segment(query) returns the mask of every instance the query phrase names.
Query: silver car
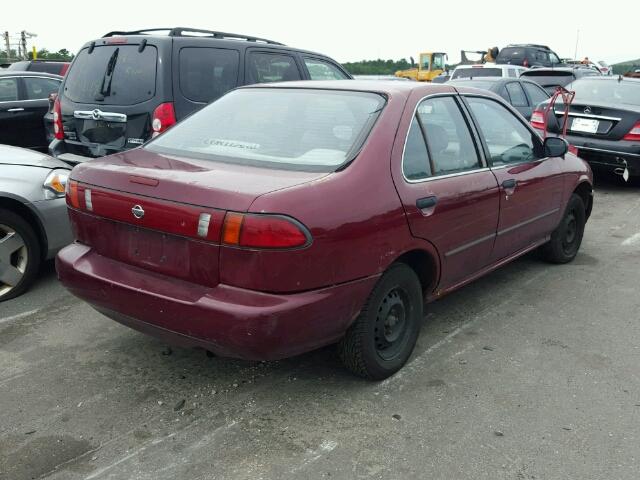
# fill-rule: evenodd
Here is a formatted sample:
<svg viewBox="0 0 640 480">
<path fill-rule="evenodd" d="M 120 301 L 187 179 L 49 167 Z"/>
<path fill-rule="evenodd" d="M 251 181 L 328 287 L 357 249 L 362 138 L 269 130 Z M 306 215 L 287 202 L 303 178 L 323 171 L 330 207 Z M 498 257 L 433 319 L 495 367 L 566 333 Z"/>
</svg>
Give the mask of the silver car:
<svg viewBox="0 0 640 480">
<path fill-rule="evenodd" d="M 65 201 L 65 189 L 71 166 L 42 153 L 20 148 L 0 145 L 0 302 L 21 294 L 32 284 L 38 273 L 41 262 L 54 257 L 59 249 L 71 242 L 72 238 Z"/>
</svg>

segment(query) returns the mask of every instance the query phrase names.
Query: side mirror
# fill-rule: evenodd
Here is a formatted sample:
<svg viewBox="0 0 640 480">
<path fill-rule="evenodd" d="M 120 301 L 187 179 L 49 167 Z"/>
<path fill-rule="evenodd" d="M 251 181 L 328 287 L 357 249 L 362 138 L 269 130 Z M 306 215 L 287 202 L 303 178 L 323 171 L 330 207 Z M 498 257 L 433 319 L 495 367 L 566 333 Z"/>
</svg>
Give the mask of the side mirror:
<svg viewBox="0 0 640 480">
<path fill-rule="evenodd" d="M 556 137 L 547 137 L 544 141 L 544 155 L 547 157 L 564 157 L 567 152 L 568 152 L 569 146 L 566 140 L 562 138 Z"/>
</svg>

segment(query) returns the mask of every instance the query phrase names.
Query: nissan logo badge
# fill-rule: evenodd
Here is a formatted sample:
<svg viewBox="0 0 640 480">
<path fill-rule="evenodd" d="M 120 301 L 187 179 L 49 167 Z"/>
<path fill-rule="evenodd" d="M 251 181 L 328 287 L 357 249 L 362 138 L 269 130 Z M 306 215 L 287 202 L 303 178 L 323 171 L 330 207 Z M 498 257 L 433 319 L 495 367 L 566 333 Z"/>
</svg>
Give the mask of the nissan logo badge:
<svg viewBox="0 0 640 480">
<path fill-rule="evenodd" d="M 143 208 L 139 205 L 135 205 L 132 209 L 131 211 L 135 218 L 140 219 L 144 217 L 145 212 Z"/>
</svg>

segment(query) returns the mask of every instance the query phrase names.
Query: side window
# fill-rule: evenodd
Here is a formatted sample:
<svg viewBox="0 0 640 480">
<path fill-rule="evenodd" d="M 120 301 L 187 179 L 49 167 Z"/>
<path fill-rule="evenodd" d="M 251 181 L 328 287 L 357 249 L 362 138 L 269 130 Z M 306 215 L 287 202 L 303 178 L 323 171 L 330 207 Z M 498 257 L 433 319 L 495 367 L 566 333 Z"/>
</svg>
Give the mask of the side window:
<svg viewBox="0 0 640 480">
<path fill-rule="evenodd" d="M 17 101 L 18 99 L 18 93 L 17 78 L 8 78 L 4 79 L 0 78 L 0 102 Z"/>
<path fill-rule="evenodd" d="M 467 97 L 467 101 L 476 120 L 478 126 L 488 148 L 492 166 L 499 166 L 529 162 L 542 157 L 542 145 L 538 137 L 520 122 L 517 117 L 498 102 L 478 97 Z"/>
<path fill-rule="evenodd" d="M 560 59 L 558 57 L 555 53 L 549 53 L 550 61 L 553 64 L 557 64 L 561 63 Z"/>
<path fill-rule="evenodd" d="M 248 60 L 247 77 L 247 83 L 251 84 L 256 83 L 263 83 L 300 80 L 301 77 L 297 66 L 294 57 L 286 54 L 258 53 L 251 53 Z"/>
<path fill-rule="evenodd" d="M 58 92 L 61 81 L 48 78 L 42 78 L 28 77 L 24 79 L 26 90 L 26 99 L 30 100 L 41 99 L 48 99 L 49 94 Z"/>
<path fill-rule="evenodd" d="M 410 180 L 417 180 L 429 177 L 432 174 L 430 164 L 428 153 L 423 135 L 419 124 L 415 116 L 412 121 L 406 141 L 403 158 L 402 166 L 405 177 Z"/>
<path fill-rule="evenodd" d="M 436 97 L 424 100 L 418 107 L 417 114 L 424 129 L 429 153 L 433 163 L 435 175 L 454 173 L 479 168 L 480 164 L 476 149 L 470 131 L 461 111 L 453 97 Z"/>
<path fill-rule="evenodd" d="M 510 99 L 510 103 L 515 107 L 524 107 L 528 106 L 527 98 L 522 88 L 519 83 L 515 82 L 509 82 L 506 86 Z"/>
<path fill-rule="evenodd" d="M 339 80 L 349 78 L 335 66 L 327 62 L 317 59 L 304 57 L 304 61 L 309 73 L 311 80 Z"/>
<path fill-rule="evenodd" d="M 514 68 L 509 68 L 508 71 L 508 77 L 517 77 L 516 69 Z"/>
<path fill-rule="evenodd" d="M 548 99 L 549 97 L 545 91 L 541 88 L 531 83 L 525 82 L 523 85 L 525 89 L 531 100 L 533 106 L 536 106 L 541 103 Z"/>
<path fill-rule="evenodd" d="M 193 47 L 185 47 L 180 50 L 179 57 L 179 83 L 182 94 L 189 100 L 206 103 L 215 100 L 228 91 L 236 87 L 238 79 L 239 57 L 239 52 L 235 50 Z"/>
</svg>

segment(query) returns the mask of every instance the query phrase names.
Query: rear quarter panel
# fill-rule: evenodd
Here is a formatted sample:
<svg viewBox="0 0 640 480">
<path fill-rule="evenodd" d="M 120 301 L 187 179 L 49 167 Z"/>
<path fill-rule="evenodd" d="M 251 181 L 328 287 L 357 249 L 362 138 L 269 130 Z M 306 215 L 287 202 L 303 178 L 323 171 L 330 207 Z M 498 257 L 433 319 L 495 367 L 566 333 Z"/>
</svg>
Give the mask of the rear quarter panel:
<svg viewBox="0 0 640 480">
<path fill-rule="evenodd" d="M 361 152 L 352 164 L 345 169 L 313 182 L 263 195 L 255 200 L 249 211 L 279 213 L 292 216 L 308 227 L 313 238 L 312 244 L 305 249 L 289 251 L 249 251 L 222 246 L 220 256 L 220 279 L 222 283 L 271 292 L 287 292 L 308 290 L 351 281 L 360 278 L 380 274 L 399 256 L 409 250 L 430 248 L 428 243 L 411 236 L 402 206 L 392 180 L 390 170 L 391 150 L 406 98 L 391 98 Z"/>
</svg>

